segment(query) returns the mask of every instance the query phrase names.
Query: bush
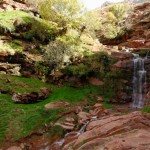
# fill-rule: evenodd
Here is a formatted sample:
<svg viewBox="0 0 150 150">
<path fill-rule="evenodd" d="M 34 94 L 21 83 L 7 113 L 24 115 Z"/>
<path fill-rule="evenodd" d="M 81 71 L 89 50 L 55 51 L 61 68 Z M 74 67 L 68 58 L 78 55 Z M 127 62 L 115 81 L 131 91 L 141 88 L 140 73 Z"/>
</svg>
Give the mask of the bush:
<svg viewBox="0 0 150 150">
<path fill-rule="evenodd" d="M 46 21 L 36 18 L 37 19 L 33 21 L 32 24 L 31 30 L 30 30 L 24 34 L 24 38 L 28 40 L 32 40 L 31 41 L 35 39 L 40 40 L 42 42 L 47 42 L 47 44 L 50 40 L 54 40 L 56 35 L 58 31 L 57 24 L 55 24 L 51 22 Z"/>
<path fill-rule="evenodd" d="M 80 78 L 83 77 L 87 77 L 90 72 L 89 68 L 87 68 L 89 67 L 83 64 L 78 64 L 80 65 L 75 65 L 77 66 L 73 65 L 68 66 L 62 71 L 65 73 L 69 75 L 75 76 Z"/>
</svg>

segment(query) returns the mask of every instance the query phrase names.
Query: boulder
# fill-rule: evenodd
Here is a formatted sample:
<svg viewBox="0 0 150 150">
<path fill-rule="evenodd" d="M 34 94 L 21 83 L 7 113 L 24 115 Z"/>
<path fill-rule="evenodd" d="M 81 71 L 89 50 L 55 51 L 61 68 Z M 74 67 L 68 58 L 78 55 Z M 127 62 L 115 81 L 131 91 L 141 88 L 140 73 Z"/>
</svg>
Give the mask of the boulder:
<svg viewBox="0 0 150 150">
<path fill-rule="evenodd" d="M 59 102 L 53 102 L 49 103 L 44 106 L 46 109 L 50 109 L 62 107 L 68 106 L 70 104 L 67 102 L 61 102 L 57 101 Z"/>
<path fill-rule="evenodd" d="M 21 94 L 19 93 L 14 93 L 12 97 L 12 100 L 17 103 L 27 104 L 34 103 L 42 101 L 47 98 L 49 97 L 50 93 L 51 93 L 49 89 L 45 88 L 41 88 L 40 91 L 41 92 L 34 92 Z"/>
</svg>

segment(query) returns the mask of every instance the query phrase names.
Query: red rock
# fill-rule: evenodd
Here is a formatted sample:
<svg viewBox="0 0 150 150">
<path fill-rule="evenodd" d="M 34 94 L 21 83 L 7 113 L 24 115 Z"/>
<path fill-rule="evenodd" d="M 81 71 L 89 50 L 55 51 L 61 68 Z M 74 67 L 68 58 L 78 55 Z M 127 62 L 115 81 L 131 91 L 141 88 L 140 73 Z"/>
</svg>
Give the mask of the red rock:
<svg viewBox="0 0 150 150">
<path fill-rule="evenodd" d="M 79 124 L 83 124 L 87 122 L 87 121 L 91 119 L 91 114 L 84 112 L 79 112 L 78 117 L 78 122 Z"/>
<path fill-rule="evenodd" d="M 103 115 L 104 109 L 98 108 L 93 109 L 95 110 L 90 110 L 89 113 L 93 116 L 97 116 L 98 118 Z"/>
<path fill-rule="evenodd" d="M 96 108 L 103 108 L 103 104 L 96 103 L 94 106 Z"/>
<path fill-rule="evenodd" d="M 100 95 L 97 99 L 98 103 L 102 103 L 103 101 L 103 99 Z"/>
<path fill-rule="evenodd" d="M 44 106 L 46 109 L 50 109 L 62 107 L 68 106 L 70 104 L 67 102 L 52 102 L 50 103 L 49 103 Z"/>
<path fill-rule="evenodd" d="M 141 129 L 139 130 L 135 130 L 134 132 L 128 133 L 125 135 L 117 136 L 110 139 L 110 141 L 106 142 L 104 146 L 104 149 L 111 150 L 128 150 L 132 149 L 145 150 L 149 150 L 150 148 L 150 132 L 146 131 L 148 130 Z"/>
<path fill-rule="evenodd" d="M 104 83 L 104 82 L 96 78 L 90 78 L 89 81 L 90 84 L 100 86 L 98 85 L 103 85 Z"/>
<path fill-rule="evenodd" d="M 73 122 L 71 123 L 75 122 L 74 118 L 69 118 L 69 117 L 65 119 L 67 122 Z"/>
<path fill-rule="evenodd" d="M 133 68 L 133 64 L 132 60 L 122 60 L 124 61 L 120 60 L 114 64 L 113 65 L 112 67 L 115 68 L 130 69 Z"/>
<path fill-rule="evenodd" d="M 23 150 L 19 147 L 17 146 L 13 146 L 7 149 L 8 150 Z"/>
<path fill-rule="evenodd" d="M 135 48 L 140 48 L 145 46 L 145 40 L 144 39 L 142 40 L 129 40 L 128 43 L 128 47 Z"/>
<path fill-rule="evenodd" d="M 140 150 L 149 150 L 150 142 L 150 114 L 145 115 L 140 112 L 134 112 L 129 114 L 121 116 L 107 116 L 104 118 L 90 122 L 87 126 L 86 131 L 77 138 L 73 139 L 69 144 L 67 141 L 67 144 L 63 146 L 62 150 L 66 150 L 72 148 L 78 150 L 91 150 L 95 147 L 95 150 L 105 149 L 112 150 L 127 150 L 132 148 Z"/>
<path fill-rule="evenodd" d="M 74 123 L 64 122 L 58 122 L 54 124 L 60 126 L 64 129 L 67 130 L 73 130 L 75 126 L 75 124 Z"/>
<path fill-rule="evenodd" d="M 132 57 L 133 57 L 131 53 L 126 52 L 112 51 L 111 54 L 112 57 L 120 60 L 128 59 L 132 59 Z"/>
</svg>

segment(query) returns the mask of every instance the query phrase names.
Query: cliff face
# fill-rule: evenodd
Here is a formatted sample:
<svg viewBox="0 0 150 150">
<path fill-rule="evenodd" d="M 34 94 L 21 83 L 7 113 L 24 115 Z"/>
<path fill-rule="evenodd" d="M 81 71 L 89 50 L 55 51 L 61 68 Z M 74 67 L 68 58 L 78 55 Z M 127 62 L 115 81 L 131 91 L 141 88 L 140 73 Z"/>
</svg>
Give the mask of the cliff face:
<svg viewBox="0 0 150 150">
<path fill-rule="evenodd" d="M 130 22 L 132 25 L 131 29 L 132 31 L 129 38 L 126 39 L 126 42 L 122 43 L 121 44 L 121 45 L 133 48 L 149 48 L 150 46 L 150 3 L 144 3 L 144 4 L 136 6 L 134 9 L 133 13 L 130 14 L 127 19 L 127 22 Z"/>
</svg>

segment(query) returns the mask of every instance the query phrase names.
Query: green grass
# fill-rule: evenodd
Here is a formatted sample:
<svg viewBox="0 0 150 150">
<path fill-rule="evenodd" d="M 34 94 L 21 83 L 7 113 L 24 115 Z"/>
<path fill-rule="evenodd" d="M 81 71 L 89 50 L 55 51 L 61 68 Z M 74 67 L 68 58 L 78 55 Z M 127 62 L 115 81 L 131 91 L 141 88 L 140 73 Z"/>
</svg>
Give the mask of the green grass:
<svg viewBox="0 0 150 150">
<path fill-rule="evenodd" d="M 5 43 L 1 42 L 0 45 L 0 52 L 8 52 L 12 53 L 17 52 L 15 51 L 22 52 L 23 50 L 23 46 L 20 44 L 15 42 L 15 39 L 14 41 L 12 40 L 13 41 L 8 41 L 6 42 L 5 40 Z"/>
<path fill-rule="evenodd" d="M 150 107 L 144 107 L 142 111 L 148 113 L 150 113 Z"/>
<path fill-rule="evenodd" d="M 7 94 L 0 94 L 0 107 L 1 105 L 0 114 L 0 140 L 1 142 L 5 140 L 5 138 L 9 138 L 13 140 L 14 141 L 27 136 L 34 132 L 35 131 L 37 131 L 43 127 L 44 127 L 44 124 L 51 124 L 49 123 L 58 119 L 60 114 L 65 111 L 69 109 L 67 108 L 52 109 L 48 110 L 44 109 L 44 105 L 50 102 L 59 101 L 64 101 L 69 102 L 71 106 L 68 107 L 74 107 L 77 103 L 81 103 L 85 100 L 90 102 L 88 103 L 92 102 L 97 99 L 95 99 L 87 96 L 92 94 L 96 97 L 99 93 L 99 87 L 90 85 L 85 86 L 81 88 L 73 88 L 65 86 L 58 87 L 56 86 L 49 85 L 40 81 L 36 79 L 32 79 L 14 76 L 4 75 L 0 75 L 0 86 L 2 89 L 2 91 L 6 91 L 21 92 L 19 93 L 38 91 L 41 87 L 45 87 L 49 88 L 53 91 L 52 92 L 51 96 L 42 102 L 37 103 L 33 104 L 18 104 L 14 103 L 11 99 L 11 96 Z"/>
<path fill-rule="evenodd" d="M 23 23 L 28 23 L 32 22 L 33 18 L 31 15 L 25 12 L 16 10 L 14 11 L 9 11 L 1 12 L 0 15 L 0 27 L 7 31 L 12 32 L 14 32 L 16 28 L 14 24 L 14 21 L 17 19 L 21 21 Z"/>
</svg>

